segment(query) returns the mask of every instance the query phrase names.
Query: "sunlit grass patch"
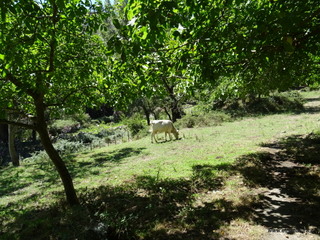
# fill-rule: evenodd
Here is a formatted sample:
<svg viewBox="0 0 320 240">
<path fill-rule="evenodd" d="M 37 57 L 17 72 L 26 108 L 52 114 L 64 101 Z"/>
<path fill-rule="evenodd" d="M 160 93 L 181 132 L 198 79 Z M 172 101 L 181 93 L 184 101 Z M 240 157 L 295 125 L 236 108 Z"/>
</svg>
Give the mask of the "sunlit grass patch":
<svg viewBox="0 0 320 240">
<path fill-rule="evenodd" d="M 214 231 L 222 239 L 228 239 L 247 240 L 247 239 L 254 240 L 258 240 L 263 239 L 264 235 L 268 232 L 267 228 L 264 227 L 240 218 L 239 218 L 232 220 L 229 225 L 224 226 L 219 229 Z"/>
</svg>

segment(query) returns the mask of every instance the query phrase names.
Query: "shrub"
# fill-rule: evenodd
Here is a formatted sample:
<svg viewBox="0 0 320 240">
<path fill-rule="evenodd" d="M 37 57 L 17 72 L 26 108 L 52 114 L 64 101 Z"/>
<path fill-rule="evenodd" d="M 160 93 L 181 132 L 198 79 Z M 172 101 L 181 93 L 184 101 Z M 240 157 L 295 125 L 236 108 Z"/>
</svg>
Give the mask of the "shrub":
<svg viewBox="0 0 320 240">
<path fill-rule="evenodd" d="M 74 137 L 74 141 L 82 142 L 83 143 L 87 144 L 91 143 L 98 138 L 98 137 L 93 134 L 85 132 L 81 132 L 79 133 L 75 136 Z"/>
<path fill-rule="evenodd" d="M 65 133 L 69 133 L 74 132 L 80 129 L 80 124 L 76 121 L 70 119 L 68 120 L 57 120 L 52 123 L 49 127 L 49 131 L 53 136 L 57 136 L 58 134 Z"/>
<path fill-rule="evenodd" d="M 225 113 L 221 112 L 211 111 L 211 112 L 199 114 L 200 115 L 191 115 L 189 114 L 184 116 L 183 118 L 179 119 L 175 125 L 179 128 L 188 128 L 199 127 L 214 126 L 219 125 L 223 122 L 232 120 L 231 119 L 231 117 Z"/>
<path fill-rule="evenodd" d="M 46 152 L 44 151 L 38 151 L 33 153 L 32 153 L 31 157 L 25 159 L 24 161 L 29 162 L 46 163 L 51 163 L 50 159 Z"/>
<path fill-rule="evenodd" d="M 55 143 L 54 146 L 57 151 L 62 154 L 68 154 L 80 151 L 80 150 L 85 149 L 86 146 L 81 142 L 74 141 L 70 141 L 63 139 L 61 139 Z"/>
<path fill-rule="evenodd" d="M 143 121 L 144 120 L 142 120 L 138 118 L 130 118 L 125 120 L 124 123 L 128 128 L 132 137 L 134 137 L 144 130 L 146 127 Z"/>
<path fill-rule="evenodd" d="M 86 113 L 78 113 L 73 115 L 72 114 L 71 119 L 75 121 L 75 122 L 79 122 L 82 126 L 83 124 L 87 124 L 89 123 L 91 119 L 89 115 Z"/>
<path fill-rule="evenodd" d="M 248 112 L 253 113 L 271 113 L 275 112 L 294 111 L 299 111 L 303 109 L 303 105 L 304 101 L 300 94 L 299 93 L 295 91 L 296 92 L 291 92 L 277 93 L 273 95 L 266 97 L 258 99 L 255 99 L 246 103 L 245 107 Z"/>
<path fill-rule="evenodd" d="M 222 102 L 216 102 L 214 105 L 214 109 L 222 109 L 226 111 L 235 115 L 242 115 L 247 113 L 252 114 L 260 114 L 281 112 L 290 111 L 299 111 L 303 110 L 304 101 L 302 97 L 299 92 L 295 91 L 289 92 L 275 93 L 269 96 L 263 97 L 253 97 L 245 99 L 239 100 L 241 99 L 235 99 Z"/>
<path fill-rule="evenodd" d="M 197 117 L 190 115 L 186 115 L 182 118 L 177 120 L 177 123 L 174 124 L 179 128 L 191 128 L 195 127 L 196 123 L 196 119 Z"/>
</svg>

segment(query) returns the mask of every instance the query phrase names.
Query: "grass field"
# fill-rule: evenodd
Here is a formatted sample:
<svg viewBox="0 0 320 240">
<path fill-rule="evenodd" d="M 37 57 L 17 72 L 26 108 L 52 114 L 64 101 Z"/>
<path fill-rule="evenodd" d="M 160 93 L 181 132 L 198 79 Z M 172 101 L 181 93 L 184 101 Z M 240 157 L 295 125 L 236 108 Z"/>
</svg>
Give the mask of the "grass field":
<svg viewBox="0 0 320 240">
<path fill-rule="evenodd" d="M 76 188 L 82 203 L 82 207 L 71 209 L 66 207 L 60 181 L 52 165 L 48 162 L 24 161 L 20 168 L 8 167 L 0 169 L 0 219 L 2 223 L 0 229 L 0 239 L 233 239 L 261 239 L 268 236 L 269 225 L 260 221 L 254 210 L 264 207 L 265 199 L 264 194 L 275 180 L 272 174 L 274 161 L 292 161 L 299 165 L 288 180 L 291 195 L 298 196 L 306 202 L 303 208 L 320 210 L 320 157 L 320 92 L 306 92 L 302 94 L 307 99 L 306 110 L 298 113 L 287 113 L 250 117 L 213 127 L 180 129 L 181 140 L 164 142 L 163 138 L 158 144 L 150 144 L 150 137 L 66 156 L 65 159 L 72 174 Z M 306 220 L 305 233 L 299 232 L 301 239 L 320 239 L 320 223 Z M 311 211 L 310 218 L 320 216 Z"/>
</svg>

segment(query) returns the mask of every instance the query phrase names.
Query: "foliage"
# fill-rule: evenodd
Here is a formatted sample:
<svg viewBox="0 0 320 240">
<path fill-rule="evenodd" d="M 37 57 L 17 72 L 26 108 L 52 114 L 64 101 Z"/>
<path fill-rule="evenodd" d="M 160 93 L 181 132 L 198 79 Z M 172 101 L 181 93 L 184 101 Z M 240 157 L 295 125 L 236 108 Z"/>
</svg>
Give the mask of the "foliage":
<svg viewBox="0 0 320 240">
<path fill-rule="evenodd" d="M 223 109 L 228 112 L 232 112 L 233 114 L 240 115 L 248 114 L 275 113 L 290 111 L 295 111 L 297 112 L 305 110 L 303 105 L 305 102 L 300 93 L 296 91 L 290 91 L 292 92 L 276 93 L 266 97 L 254 98 L 248 98 L 244 100 L 242 99 L 232 99 L 222 102 L 215 102 L 213 107 L 216 109 Z"/>
<path fill-rule="evenodd" d="M 48 133 L 47 120 L 53 117 L 76 112 L 89 105 L 94 106 L 105 99 L 101 92 L 101 87 L 105 85 L 102 73 L 106 71 L 105 65 L 107 58 L 105 54 L 105 46 L 100 36 L 94 34 L 98 29 L 103 18 L 109 15 L 99 4 L 92 4 L 88 1 L 69 0 L 65 1 L 54 0 L 50 1 L 36 1 L 32 0 L 15 2 L 10 0 L 0 2 L 1 15 L 0 24 L 1 29 L 0 46 L 0 108 L 19 114 L 19 118 L 9 121 L 0 116 L 0 122 L 16 125 L 34 130 L 38 132 L 45 149 L 56 168 L 62 181 L 66 195 L 67 200 L 70 205 L 80 205 L 69 172 L 61 157 L 53 146 Z"/>
<path fill-rule="evenodd" d="M 144 121 L 137 115 L 134 118 L 134 116 L 123 121 L 123 122 L 128 128 L 130 132 L 132 137 L 134 137 L 140 133 L 144 132 L 143 135 L 145 135 L 146 125 Z"/>
<path fill-rule="evenodd" d="M 71 119 L 60 119 L 62 120 L 57 120 L 52 123 L 49 127 L 49 131 L 52 135 L 56 136 L 57 134 L 74 132 L 80 128 L 80 126 L 79 122 L 76 121 Z"/>
<path fill-rule="evenodd" d="M 219 100 L 224 101 L 233 98 L 240 98 L 244 99 L 250 96 L 265 96 L 274 91 L 281 91 L 300 86 L 313 84 L 317 82 L 318 59 L 319 45 L 315 37 L 320 30 L 316 23 L 319 19 L 319 6 L 316 0 L 300 1 L 287 0 L 283 1 L 271 1 L 267 0 L 243 2 L 237 0 L 219 1 L 210 1 L 200 4 L 194 0 L 164 1 L 159 0 L 148 2 L 137 0 L 131 0 L 125 7 L 121 6 L 108 22 L 112 29 L 104 38 L 108 45 L 112 59 L 112 67 L 111 74 L 106 78 L 113 79 L 113 84 L 108 86 L 108 90 L 116 99 L 115 104 L 123 109 L 129 108 L 133 104 L 140 106 L 146 106 L 146 115 L 155 107 L 164 107 L 174 120 L 183 116 L 182 107 L 185 100 L 196 95 L 207 98 L 202 92 L 209 92 L 212 96 L 211 100 Z"/>
<path fill-rule="evenodd" d="M 130 62 L 130 55 L 141 69 L 135 74 L 146 89 L 152 90 L 155 82 L 158 87 L 157 95 L 162 88 L 174 87 L 167 93 L 179 96 L 194 93 L 206 81 L 214 87 L 224 84 L 231 93 L 235 88 L 241 96 L 248 94 L 253 95 L 267 94 L 271 91 L 278 90 L 282 91 L 308 83 L 318 79 L 314 73 L 318 67 L 316 63 L 320 47 L 315 37 L 320 31 L 318 24 L 319 18 L 319 6 L 317 1 L 313 0 L 303 1 L 288 0 L 284 1 L 271 1 L 267 0 L 242 2 L 237 0 L 221 1 L 210 1 L 200 4 L 196 0 L 164 1 L 157 1 L 147 2 L 139 0 L 131 0 L 126 8 L 126 12 L 129 22 L 123 28 L 130 41 L 126 41 L 128 50 L 122 46 L 122 53 L 126 53 L 126 60 Z"/>
<path fill-rule="evenodd" d="M 101 82 L 102 65 L 96 63 L 104 61 L 104 55 L 102 41 L 97 35 L 92 35 L 93 30 L 98 27 L 100 15 L 96 14 L 88 15 L 89 10 L 100 11 L 92 6 L 87 6 L 85 2 L 73 1 L 64 2 L 56 1 L 40 3 L 32 0 L 12 5 L 11 1 L 5 1 L 2 11 L 2 18 L 1 23 L 3 36 L 11 36 L 1 38 L 1 86 L 2 96 L 0 104 L 7 108 L 19 108 L 24 115 L 35 114 L 35 108 L 32 103 L 32 91 L 37 91 L 44 94 L 44 103 L 50 110 L 51 115 L 79 111 L 82 103 L 93 104 L 102 99 L 97 88 Z"/>
<path fill-rule="evenodd" d="M 201 127 L 216 126 L 231 120 L 231 118 L 228 114 L 221 112 L 217 112 L 213 111 L 209 112 L 205 112 L 197 111 L 197 114 L 188 114 L 183 117 L 177 121 L 176 126 L 179 128 L 186 128 Z"/>
</svg>

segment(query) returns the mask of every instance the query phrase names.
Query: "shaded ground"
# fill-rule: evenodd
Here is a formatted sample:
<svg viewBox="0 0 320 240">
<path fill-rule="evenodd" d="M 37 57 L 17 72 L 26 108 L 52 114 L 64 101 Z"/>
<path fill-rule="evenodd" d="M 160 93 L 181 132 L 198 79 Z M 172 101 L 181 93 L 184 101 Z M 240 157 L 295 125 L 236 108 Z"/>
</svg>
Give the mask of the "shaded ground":
<svg viewBox="0 0 320 240">
<path fill-rule="evenodd" d="M 147 176 L 135 176 L 121 186 L 115 187 L 106 184 L 102 187 L 79 190 L 82 207 L 72 209 L 66 208 L 64 201 L 46 206 L 40 205 L 32 210 L 24 208 L 24 203 L 31 199 L 24 199 L 16 203 L 9 203 L 0 207 L 0 222 L 6 222 L 0 225 L 0 239 L 110 239 L 159 239 L 164 240 L 189 239 L 204 240 L 213 239 L 236 240 L 259 239 L 272 240 L 290 239 L 309 240 L 320 239 L 320 136 L 312 133 L 308 135 L 295 135 L 267 143 L 262 144 L 260 152 L 243 156 L 234 164 L 211 165 L 207 164 L 194 166 L 191 170 L 193 175 L 187 179 L 163 179 Z M 86 175 L 84 166 L 98 166 L 106 162 L 119 163 L 128 156 L 142 154 L 143 148 L 125 148 L 108 154 L 97 154 L 89 163 L 79 163 L 79 169 L 72 169 L 72 173 Z M 8 176 L 5 183 L 6 188 L 0 189 L 0 195 L 13 195 L 23 187 L 17 189 L 18 176 Z M 311 113 L 317 113 L 319 104 L 317 99 L 308 102 Z M 35 194 L 29 197 L 35 202 L 41 199 Z M 34 174 L 30 178 L 37 178 Z"/>
<path fill-rule="evenodd" d="M 320 222 L 320 139 L 317 135 L 312 134 L 305 136 L 293 136 L 274 143 L 262 145 L 264 151 L 246 160 L 256 164 L 248 169 L 242 168 L 243 175 L 249 182 L 255 186 L 265 187 L 267 190 L 263 193 L 261 201 L 261 206 L 255 209 L 254 216 L 254 220 L 261 225 L 267 227 L 269 233 L 265 235 L 265 239 L 308 239 L 308 235 L 313 234 L 319 235 Z M 259 173 L 260 177 L 252 176 L 250 172 Z"/>
<path fill-rule="evenodd" d="M 304 136 L 293 136 L 271 143 L 263 144 L 261 152 L 243 156 L 234 164 L 210 165 L 197 165 L 192 168 L 193 173 L 191 179 L 160 179 L 148 176 L 138 176 L 118 187 L 105 186 L 94 189 L 85 189 L 81 190 L 82 207 L 74 209 L 66 209 L 62 203 L 35 210 L 24 210 L 22 205 L 19 211 L 9 212 L 5 207 L 0 210 L 14 216 L 15 220 L 0 231 L 0 239 L 50 239 L 173 239 L 223 239 L 227 240 L 264 239 L 301 239 L 306 240 L 320 239 L 320 136 L 312 134 Z M 132 152 L 138 155 L 141 149 L 124 150 L 114 154 L 119 161 Z M 99 156 L 98 160 L 109 160 L 106 156 Z M 36 196 L 33 201 L 38 201 Z"/>
<path fill-rule="evenodd" d="M 264 145 L 265 156 L 263 157 L 265 166 L 265 173 L 267 173 L 267 181 L 264 185 L 268 189 L 264 194 L 262 207 L 256 209 L 256 221 L 268 228 L 268 232 L 263 239 L 320 239 L 320 142 L 320 135 L 310 134 L 305 136 L 294 136 L 282 140 L 278 142 Z M 310 98 L 305 105 L 305 111 L 312 113 L 318 113 L 320 110 L 320 98 Z"/>
</svg>

